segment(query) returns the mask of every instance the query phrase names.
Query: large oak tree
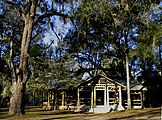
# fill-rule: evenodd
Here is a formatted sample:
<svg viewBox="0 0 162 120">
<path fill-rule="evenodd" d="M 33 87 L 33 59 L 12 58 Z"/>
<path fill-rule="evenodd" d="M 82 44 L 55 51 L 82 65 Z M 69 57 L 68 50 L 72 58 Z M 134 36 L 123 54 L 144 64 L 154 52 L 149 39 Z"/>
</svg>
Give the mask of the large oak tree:
<svg viewBox="0 0 162 120">
<path fill-rule="evenodd" d="M 26 84 L 30 76 L 30 73 L 28 61 L 30 56 L 29 54 L 30 44 L 34 36 L 37 34 L 35 28 L 42 25 L 42 23 L 47 23 L 48 20 L 50 23 L 50 17 L 53 16 L 59 16 L 65 19 L 66 18 L 71 18 L 71 14 L 70 16 L 68 12 L 65 11 L 64 3 L 65 4 L 67 3 L 63 1 L 57 1 L 53 0 L 52 2 L 41 0 L 22 0 L 24 1 L 16 0 L 4 0 L 0 2 L 2 3 L 4 7 L 4 11 L 6 7 L 7 8 L 13 7 L 14 11 L 20 14 L 19 15 L 14 17 L 19 17 L 23 22 L 23 26 L 19 26 L 23 28 L 23 30 L 19 32 L 21 32 L 20 43 L 21 41 L 20 50 L 20 56 L 16 59 L 19 59 L 18 67 L 14 66 L 12 56 L 12 42 L 10 42 L 11 46 L 10 57 L 10 67 L 12 74 L 12 81 L 11 92 L 9 113 L 11 115 L 21 115 L 25 113 L 24 108 L 24 99 Z M 68 1 L 71 2 L 72 4 L 72 1 Z"/>
</svg>

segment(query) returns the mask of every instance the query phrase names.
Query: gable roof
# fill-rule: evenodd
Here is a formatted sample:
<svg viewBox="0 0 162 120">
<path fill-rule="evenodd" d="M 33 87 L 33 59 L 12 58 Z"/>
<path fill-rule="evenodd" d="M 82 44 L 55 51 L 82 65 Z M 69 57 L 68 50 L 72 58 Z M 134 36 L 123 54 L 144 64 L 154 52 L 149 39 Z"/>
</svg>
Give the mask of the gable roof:
<svg viewBox="0 0 162 120">
<path fill-rule="evenodd" d="M 115 81 L 116 80 L 113 80 L 103 75 L 100 74 L 94 77 L 89 79 L 82 82 L 78 85 L 76 86 L 79 87 L 85 85 L 85 84 L 98 82 L 99 79 L 103 78 L 109 81 L 110 82 L 120 86 L 124 88 L 126 87 L 124 85 L 120 83 Z"/>
</svg>

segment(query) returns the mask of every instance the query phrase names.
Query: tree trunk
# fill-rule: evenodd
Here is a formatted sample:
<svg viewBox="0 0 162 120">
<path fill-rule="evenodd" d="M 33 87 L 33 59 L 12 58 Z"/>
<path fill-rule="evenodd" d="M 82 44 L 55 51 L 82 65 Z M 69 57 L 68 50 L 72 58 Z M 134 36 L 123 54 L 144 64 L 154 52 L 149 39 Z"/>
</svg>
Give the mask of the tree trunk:
<svg viewBox="0 0 162 120">
<path fill-rule="evenodd" d="M 126 68 L 127 82 L 127 109 L 131 109 L 132 108 L 131 103 L 131 98 L 130 85 L 130 78 L 129 74 L 130 76 L 129 72 L 130 74 L 129 67 L 129 53 L 128 40 L 128 32 L 126 32 L 130 30 L 129 29 L 125 31 L 124 32 L 125 46 L 125 60 Z"/>
<path fill-rule="evenodd" d="M 11 98 L 10 99 L 10 104 L 9 115 L 21 115 L 25 113 L 24 109 L 25 99 L 24 100 L 25 96 L 25 84 L 21 82 L 14 82 L 11 88 L 12 94 Z"/>
<path fill-rule="evenodd" d="M 129 70 L 129 59 L 127 54 L 126 57 L 126 67 L 127 81 L 127 109 L 131 109 L 132 108 L 131 105 L 131 96 L 130 93 L 131 95 L 130 90 L 130 83 Z"/>
<path fill-rule="evenodd" d="M 28 52 L 30 44 L 30 41 L 29 36 L 31 36 L 31 33 L 29 32 L 32 32 L 32 27 L 30 27 L 30 23 L 31 25 L 30 21 L 29 24 L 25 25 L 24 32 L 23 31 L 23 36 L 24 38 L 24 34 L 26 37 L 25 39 L 23 38 L 22 39 L 20 62 L 19 68 L 17 69 L 15 75 L 16 73 L 16 80 L 12 80 L 12 82 L 11 91 L 12 95 L 10 99 L 10 102 L 9 115 L 21 115 L 25 113 L 24 109 L 24 105 L 26 105 L 22 102 L 24 102 L 23 98 L 24 99 L 26 83 L 30 75 L 29 73 L 28 66 Z M 13 73 L 12 76 L 14 75 Z"/>
<path fill-rule="evenodd" d="M 25 109 L 24 111 L 25 105 L 25 93 L 26 83 L 30 75 L 30 73 L 28 69 L 28 61 L 29 55 L 28 50 L 29 52 L 30 45 L 32 34 L 32 32 L 34 24 L 34 20 L 33 16 L 35 15 L 36 6 L 34 5 L 36 4 L 35 0 L 33 0 L 30 8 L 27 14 L 25 14 L 24 21 L 25 21 L 23 33 L 21 43 L 21 47 L 20 62 L 19 67 L 16 71 L 16 81 L 13 81 L 11 89 L 12 97 L 11 95 L 10 102 L 9 115 L 21 115 L 25 113 Z"/>
</svg>

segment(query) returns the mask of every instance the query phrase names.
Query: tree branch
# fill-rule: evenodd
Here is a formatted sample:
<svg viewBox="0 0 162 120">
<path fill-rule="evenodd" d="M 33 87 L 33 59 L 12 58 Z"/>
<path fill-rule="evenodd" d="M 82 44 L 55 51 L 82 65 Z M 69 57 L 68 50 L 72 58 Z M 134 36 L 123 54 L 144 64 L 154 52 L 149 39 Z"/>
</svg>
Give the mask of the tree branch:
<svg viewBox="0 0 162 120">
<path fill-rule="evenodd" d="M 23 18 L 25 18 L 25 11 L 22 6 L 21 8 L 19 5 L 12 1 L 8 0 L 3 0 L 5 3 L 10 4 L 10 5 L 15 7 L 19 12 L 21 15 L 22 13 Z"/>
<path fill-rule="evenodd" d="M 43 30 L 38 31 L 38 34 L 35 34 L 31 39 L 31 40 L 35 39 L 38 35 L 42 34 L 43 31 L 45 31 L 45 29 L 41 29 Z"/>
<path fill-rule="evenodd" d="M 73 16 L 65 14 L 60 12 L 55 11 L 53 12 L 49 12 L 40 16 L 36 18 L 35 17 L 34 23 L 36 23 L 44 19 L 45 18 L 47 18 L 55 15 L 66 18 L 73 18 Z"/>
<path fill-rule="evenodd" d="M 59 37 L 55 31 L 53 27 L 52 30 L 59 41 L 61 41 Z"/>
</svg>

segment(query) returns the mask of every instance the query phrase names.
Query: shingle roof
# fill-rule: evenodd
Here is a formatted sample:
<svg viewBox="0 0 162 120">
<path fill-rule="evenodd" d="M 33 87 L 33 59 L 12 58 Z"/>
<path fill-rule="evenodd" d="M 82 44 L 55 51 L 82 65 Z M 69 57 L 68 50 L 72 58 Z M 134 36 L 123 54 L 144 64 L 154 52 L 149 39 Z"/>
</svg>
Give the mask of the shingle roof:
<svg viewBox="0 0 162 120">
<path fill-rule="evenodd" d="M 130 83 L 130 90 L 146 90 L 145 86 L 144 88 L 143 85 L 136 80 L 131 80 Z M 124 85 L 125 87 L 127 85 L 127 81 L 125 80 L 114 80 Z"/>
</svg>

